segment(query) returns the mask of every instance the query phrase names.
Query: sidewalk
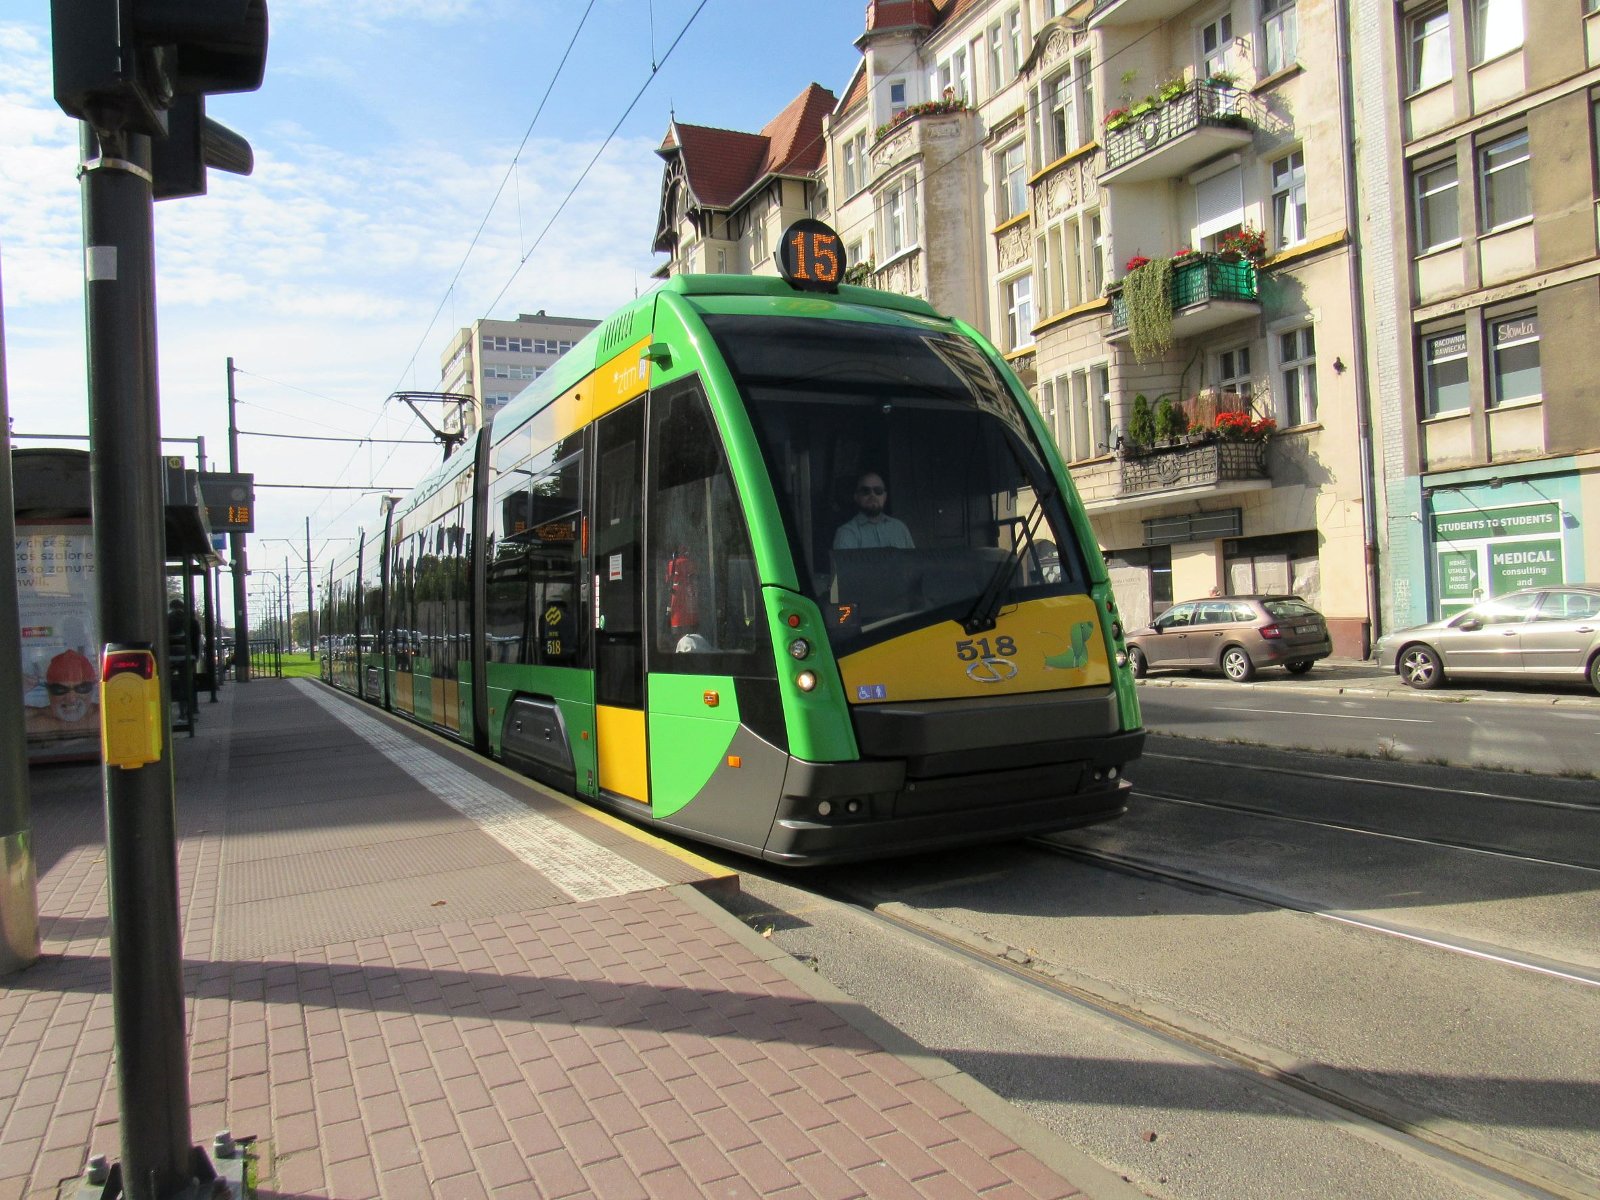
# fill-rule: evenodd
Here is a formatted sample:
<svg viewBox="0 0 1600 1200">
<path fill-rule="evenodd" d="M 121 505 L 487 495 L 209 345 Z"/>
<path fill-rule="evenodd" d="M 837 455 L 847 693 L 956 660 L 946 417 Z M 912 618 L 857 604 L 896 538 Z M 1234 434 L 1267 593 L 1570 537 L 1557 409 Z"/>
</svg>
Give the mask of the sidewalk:
<svg viewBox="0 0 1600 1200">
<path fill-rule="evenodd" d="M 1394 671 L 1381 668 L 1372 660 L 1330 658 L 1320 661 L 1304 676 L 1291 676 L 1280 669 L 1263 668 L 1250 684 L 1235 684 L 1217 672 L 1156 672 L 1139 681 L 1140 687 L 1211 686 L 1231 689 L 1245 687 L 1323 695 L 1336 694 L 1457 703 L 1468 701 L 1518 705 L 1575 707 L 1600 711 L 1600 696 L 1581 684 L 1561 685 L 1527 682 L 1506 683 L 1475 681 L 1458 683 L 1447 678 L 1443 687 L 1423 692 L 1406 686 Z"/>
<path fill-rule="evenodd" d="M 264 680 L 224 689 L 220 704 L 201 703 L 197 738 L 178 740 L 178 821 L 193 1142 L 207 1146 L 218 1129 L 258 1140 L 260 1196 L 369 1197 L 957 1197 L 1135 1196 L 1130 1187 L 789 959 L 706 898 L 699 889 L 738 886 L 716 866 L 587 807 L 571 803 L 315 684 Z M 0 983 L 0 1199 L 58 1196 L 92 1153 L 120 1157 L 107 941 L 99 769 L 36 769 L 30 777 L 44 958 Z"/>
</svg>

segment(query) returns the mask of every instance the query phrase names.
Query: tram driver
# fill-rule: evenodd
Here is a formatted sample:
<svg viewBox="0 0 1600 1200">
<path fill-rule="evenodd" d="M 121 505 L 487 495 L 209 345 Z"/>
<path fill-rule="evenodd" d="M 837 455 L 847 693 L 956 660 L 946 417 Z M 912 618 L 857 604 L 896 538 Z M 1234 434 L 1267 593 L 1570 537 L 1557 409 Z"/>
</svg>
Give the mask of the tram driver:
<svg viewBox="0 0 1600 1200">
<path fill-rule="evenodd" d="M 904 523 L 886 513 L 887 489 L 881 475 L 874 471 L 868 471 L 859 476 L 853 496 L 858 512 L 836 530 L 833 542 L 834 551 L 889 548 L 910 550 L 915 548 L 910 532 Z"/>
</svg>

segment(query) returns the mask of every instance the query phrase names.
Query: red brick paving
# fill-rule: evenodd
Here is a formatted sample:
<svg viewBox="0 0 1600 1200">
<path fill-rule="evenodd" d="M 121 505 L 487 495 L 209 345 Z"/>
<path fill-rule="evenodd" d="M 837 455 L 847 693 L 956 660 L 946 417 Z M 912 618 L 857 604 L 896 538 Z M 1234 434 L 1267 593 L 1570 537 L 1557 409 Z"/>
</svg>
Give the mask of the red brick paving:
<svg viewBox="0 0 1600 1200">
<path fill-rule="evenodd" d="M 225 839 L 237 795 L 270 796 L 274 774 L 294 753 L 342 755 L 326 717 L 287 683 L 260 680 L 201 710 L 201 737 L 178 742 L 179 846 L 194 1141 L 207 1145 L 217 1128 L 263 1140 L 262 1197 L 689 1197 L 1058 1197 L 1076 1194 L 1074 1185 L 999 1129 L 870 1039 L 751 947 L 732 919 L 672 887 L 457 922 L 441 907 L 439 924 L 240 961 L 219 959 Z M 44 958 L 0 983 L 0 1199 L 52 1197 L 93 1152 L 119 1157 L 98 770 L 33 772 L 33 806 Z M 473 826 L 440 803 L 433 818 L 471 835 Z M 291 836 L 315 839 L 314 806 L 298 797 L 311 824 Z M 250 753 L 229 758 L 243 728 L 251 731 Z M 316 787 L 304 774 L 283 786 Z"/>
</svg>

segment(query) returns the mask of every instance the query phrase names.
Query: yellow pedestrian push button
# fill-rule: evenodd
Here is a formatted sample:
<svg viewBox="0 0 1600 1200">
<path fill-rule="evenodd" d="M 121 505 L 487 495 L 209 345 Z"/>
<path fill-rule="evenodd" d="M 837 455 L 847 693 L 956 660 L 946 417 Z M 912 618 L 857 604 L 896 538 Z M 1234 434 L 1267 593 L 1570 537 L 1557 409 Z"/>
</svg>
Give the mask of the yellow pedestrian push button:
<svg viewBox="0 0 1600 1200">
<path fill-rule="evenodd" d="M 153 650 L 146 646 L 106 645 L 102 658 L 101 717 L 103 751 L 106 763 L 124 769 L 136 768 L 159 761 L 162 747 L 162 721 L 161 686 Z"/>
</svg>

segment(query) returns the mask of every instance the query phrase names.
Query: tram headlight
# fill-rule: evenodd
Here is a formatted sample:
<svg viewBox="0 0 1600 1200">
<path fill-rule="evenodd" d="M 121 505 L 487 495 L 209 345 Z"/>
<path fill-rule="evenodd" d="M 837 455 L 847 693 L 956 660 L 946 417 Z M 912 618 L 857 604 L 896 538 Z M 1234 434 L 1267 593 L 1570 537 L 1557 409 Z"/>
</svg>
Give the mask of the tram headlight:
<svg viewBox="0 0 1600 1200">
<path fill-rule="evenodd" d="M 817 677 L 812 671 L 805 671 L 800 673 L 796 680 L 796 684 L 802 692 L 808 693 L 814 690 L 817 684 Z"/>
<path fill-rule="evenodd" d="M 792 657 L 797 660 L 802 660 L 808 657 L 811 651 L 810 642 L 804 638 L 795 638 L 789 645 L 789 651 Z"/>
</svg>

